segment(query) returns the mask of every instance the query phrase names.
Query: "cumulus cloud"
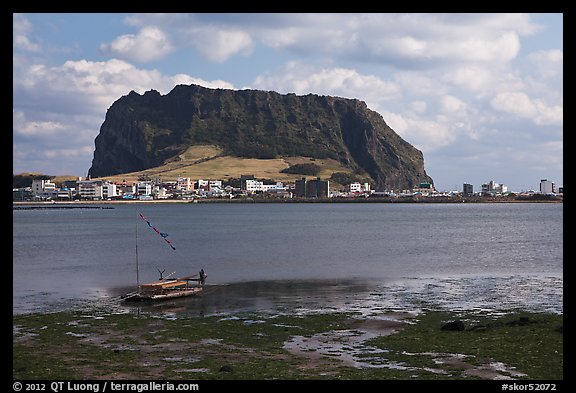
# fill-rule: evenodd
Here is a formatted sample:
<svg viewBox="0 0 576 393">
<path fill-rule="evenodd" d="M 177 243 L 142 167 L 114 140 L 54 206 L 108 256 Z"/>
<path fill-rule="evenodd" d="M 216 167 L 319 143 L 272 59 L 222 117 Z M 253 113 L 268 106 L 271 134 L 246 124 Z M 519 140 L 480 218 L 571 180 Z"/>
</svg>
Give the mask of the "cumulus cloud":
<svg viewBox="0 0 576 393">
<path fill-rule="evenodd" d="M 481 92 L 488 88 L 493 84 L 495 77 L 494 70 L 475 65 L 466 65 L 464 66 L 456 67 L 444 72 L 441 78 L 442 81 L 449 83 L 457 87 L 463 88 L 473 92 Z"/>
<path fill-rule="evenodd" d="M 108 107 L 117 99 L 133 90 L 141 94 L 147 90 L 154 89 L 167 94 L 175 85 L 184 83 L 188 84 L 193 83 L 208 87 L 233 88 L 231 84 L 220 80 L 208 81 L 183 74 L 165 75 L 156 70 L 141 69 L 122 60 L 113 59 L 103 62 L 98 62 L 83 60 L 66 62 L 60 66 L 49 67 L 43 64 L 32 64 L 20 70 L 14 80 L 15 88 L 15 102 L 26 107 L 34 106 L 35 110 L 54 111 L 60 113 L 75 113 L 79 112 L 103 115 Z"/>
<path fill-rule="evenodd" d="M 460 57 L 464 60 L 476 62 L 489 62 L 504 63 L 508 62 L 516 57 L 520 48 L 520 44 L 518 36 L 516 32 L 503 32 L 500 36 L 496 37 L 492 40 L 487 39 L 487 37 L 467 39 L 457 42 L 454 46 L 447 45 L 443 45 L 443 50 L 437 51 L 446 56 L 456 56 L 460 52 Z"/>
<path fill-rule="evenodd" d="M 50 136 L 56 135 L 66 128 L 61 122 L 49 120 L 37 121 L 27 121 L 24 112 L 20 111 L 13 111 L 13 128 L 17 134 L 27 137 Z"/>
<path fill-rule="evenodd" d="M 141 94 L 150 89 L 155 89 L 166 95 L 177 84 L 196 84 L 212 88 L 233 88 L 233 84 L 220 80 L 208 81 L 184 74 L 165 75 L 156 70 L 141 69 L 122 60 L 112 59 L 107 61 L 99 62 L 85 60 L 67 61 L 59 66 L 31 63 L 24 67 L 24 62 L 14 74 L 13 147 L 14 156 L 13 165 L 16 172 L 25 166 L 38 165 L 52 157 L 61 157 L 59 172 L 77 174 L 79 168 L 84 168 L 86 173 L 89 167 L 94 147 L 94 140 L 103 121 L 107 108 L 117 99 L 133 90 Z"/>
<path fill-rule="evenodd" d="M 382 115 L 389 126 L 405 139 L 409 141 L 422 151 L 429 152 L 451 143 L 456 137 L 456 133 L 451 129 L 449 125 L 442 122 L 386 111 L 383 111 Z"/>
<path fill-rule="evenodd" d="M 496 110 L 504 112 L 531 120 L 537 124 L 542 125 L 563 125 L 563 107 L 559 105 L 549 105 L 542 100 L 537 99 L 533 100 L 525 92 L 503 92 L 497 94 L 490 102 L 491 106 Z"/>
<path fill-rule="evenodd" d="M 14 105 L 29 111 L 52 113 L 64 113 L 75 114 L 80 113 L 103 117 L 108 107 L 117 99 L 133 90 L 141 94 L 150 89 L 155 89 L 166 95 L 176 84 L 196 84 L 212 88 L 233 88 L 233 84 L 220 80 L 209 81 L 183 74 L 165 75 L 156 70 L 141 69 L 122 60 L 112 59 L 104 62 L 98 62 L 83 60 L 66 62 L 60 66 L 49 67 L 43 64 L 31 64 L 27 67 L 22 67 L 14 77 Z"/>
<path fill-rule="evenodd" d="M 441 107 L 443 112 L 453 114 L 464 111 L 466 106 L 464 102 L 457 98 L 451 95 L 446 95 L 441 98 Z"/>
<path fill-rule="evenodd" d="M 188 32 L 193 46 L 206 58 L 215 62 L 223 62 L 227 60 L 232 56 L 239 53 L 249 54 L 253 47 L 253 43 L 250 34 L 242 30 L 218 27 L 214 26 L 208 26 L 200 29 L 194 29 Z"/>
<path fill-rule="evenodd" d="M 365 101 L 370 108 L 377 110 L 380 106 L 381 102 L 399 98 L 401 93 L 396 83 L 384 80 L 373 75 L 363 75 L 353 69 L 343 68 L 329 68 L 317 69 L 299 62 L 292 62 L 279 70 L 257 77 L 252 85 L 256 89 L 273 90 L 286 93 L 307 94 L 311 93 L 316 94 L 339 96 L 347 98 L 357 98 Z"/>
<path fill-rule="evenodd" d="M 154 29 L 151 34 L 153 37 L 152 44 L 161 45 L 162 50 L 158 51 L 154 59 L 160 58 L 176 49 L 181 50 L 187 50 L 193 48 L 203 57 L 207 60 L 222 63 L 237 54 L 250 54 L 254 45 L 249 29 L 241 27 L 234 27 L 226 17 L 220 24 L 218 15 L 214 15 L 205 22 L 203 14 L 179 14 L 138 14 L 128 17 L 125 21 L 128 25 L 140 27 L 142 32 L 148 29 Z M 123 47 L 125 42 L 129 44 L 137 40 L 133 35 L 118 37 L 113 43 L 118 42 L 118 46 Z M 166 38 L 163 31 L 171 31 L 171 42 Z M 147 37 L 142 37 L 142 44 L 148 43 Z M 144 50 L 142 54 L 149 53 Z"/>
<path fill-rule="evenodd" d="M 494 139 L 494 135 L 486 132 L 486 125 L 502 124 L 502 119 L 498 117 L 498 113 L 503 113 L 520 118 L 533 120 L 535 124 L 561 124 L 562 112 L 562 105 L 551 105 L 540 99 L 530 99 L 527 94 L 517 90 L 525 87 L 515 74 L 490 75 L 483 78 L 485 84 L 480 95 L 469 95 L 470 89 L 451 83 L 442 83 L 442 73 L 406 71 L 397 72 L 391 75 L 389 80 L 373 75 L 365 75 L 353 69 L 335 67 L 331 68 L 322 68 L 296 62 L 292 62 L 284 67 L 257 77 L 250 88 L 266 89 L 301 94 L 312 93 L 357 98 L 366 102 L 370 108 L 382 114 L 386 122 L 409 143 L 430 154 L 457 141 L 480 141 L 487 138 Z M 517 89 L 499 91 L 506 88 Z"/>
<path fill-rule="evenodd" d="M 73 115 L 54 112 L 27 110 L 13 110 L 13 169 L 15 173 L 27 171 L 35 167 L 35 171 L 52 174 L 84 175 L 87 171 L 94 148 L 94 137 L 102 117 L 79 114 Z"/>
<path fill-rule="evenodd" d="M 558 76 L 563 74 L 563 51 L 558 49 L 551 49 L 553 50 L 539 51 L 529 54 L 529 59 L 535 66 L 540 74 L 541 75 L 546 78 L 550 78 Z"/>
<path fill-rule="evenodd" d="M 137 35 L 131 34 L 127 34 L 116 38 L 110 43 L 104 43 L 100 45 L 100 49 L 105 52 L 108 52 L 117 57 L 139 62 L 146 62 L 159 59 L 172 52 L 174 48 L 166 34 L 160 28 L 153 26 L 146 26 L 139 31 Z"/>
<path fill-rule="evenodd" d="M 449 91 L 446 85 L 442 83 L 436 75 L 432 73 L 427 73 L 411 71 L 399 71 L 394 73 L 393 78 L 395 82 L 401 87 L 401 90 L 407 94 L 423 97 L 431 96 L 433 97 L 445 94 Z"/>
<path fill-rule="evenodd" d="M 365 101 L 370 108 L 382 114 L 385 120 L 397 133 L 420 149 L 429 152 L 449 144 L 459 135 L 465 135 L 469 130 L 469 122 L 466 103 L 457 97 L 449 94 L 439 95 L 444 90 L 438 88 L 433 78 L 410 78 L 414 73 L 406 73 L 392 82 L 373 75 L 364 75 L 355 70 L 346 68 L 317 68 L 297 62 L 293 62 L 273 73 L 269 73 L 257 77 L 250 88 L 269 89 L 285 93 L 308 94 L 308 93 L 340 96 L 348 98 L 355 98 Z M 445 113 L 451 115 L 431 118 L 430 107 L 425 100 L 414 100 L 407 108 L 401 104 L 405 99 L 402 88 L 406 86 L 413 86 L 413 92 L 420 91 L 417 86 L 423 87 L 424 91 L 438 98 L 436 113 Z M 395 112 L 387 108 L 396 107 Z M 470 132 L 470 137 L 478 137 Z"/>
<path fill-rule="evenodd" d="M 137 14 L 126 21 L 133 26 L 158 26 L 173 32 L 175 42 L 182 48 L 192 46 L 209 60 L 222 62 L 237 54 L 251 51 L 255 41 L 272 48 L 302 55 L 315 57 L 321 54 L 342 59 L 349 58 L 370 63 L 384 63 L 400 68 L 412 68 L 433 67 L 450 62 L 462 62 L 505 63 L 517 57 L 520 46 L 519 37 L 535 33 L 538 28 L 526 14 L 344 14 L 223 14 L 213 15 L 191 14 Z"/>
<path fill-rule="evenodd" d="M 15 49 L 27 51 L 32 52 L 36 52 L 40 50 L 40 46 L 34 39 L 30 37 L 33 29 L 31 23 L 21 14 L 13 14 L 13 48 Z"/>
</svg>

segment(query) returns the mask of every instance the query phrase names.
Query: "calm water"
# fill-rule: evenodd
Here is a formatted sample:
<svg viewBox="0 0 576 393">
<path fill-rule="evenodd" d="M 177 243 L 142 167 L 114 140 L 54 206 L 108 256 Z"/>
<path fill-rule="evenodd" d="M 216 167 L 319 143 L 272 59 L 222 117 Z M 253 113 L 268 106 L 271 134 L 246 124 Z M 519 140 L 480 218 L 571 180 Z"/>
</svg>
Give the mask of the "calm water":
<svg viewBox="0 0 576 393">
<path fill-rule="evenodd" d="M 557 312 L 562 312 L 563 263 L 563 204 L 125 204 L 109 209 L 13 210 L 13 313 L 44 311 L 69 308 L 92 302 L 117 302 L 118 296 L 133 289 L 136 282 L 135 246 L 137 233 L 141 282 L 156 280 L 159 269 L 177 276 L 193 274 L 204 267 L 210 284 L 202 298 L 187 298 L 174 303 L 155 306 L 161 312 L 222 313 L 237 310 L 283 310 L 342 309 L 369 312 L 380 308 L 412 310 L 429 307 L 457 309 L 500 309 L 520 307 Z M 154 226 L 166 233 L 177 250 L 172 250 L 162 238 L 136 216 L 143 213 Z"/>
</svg>

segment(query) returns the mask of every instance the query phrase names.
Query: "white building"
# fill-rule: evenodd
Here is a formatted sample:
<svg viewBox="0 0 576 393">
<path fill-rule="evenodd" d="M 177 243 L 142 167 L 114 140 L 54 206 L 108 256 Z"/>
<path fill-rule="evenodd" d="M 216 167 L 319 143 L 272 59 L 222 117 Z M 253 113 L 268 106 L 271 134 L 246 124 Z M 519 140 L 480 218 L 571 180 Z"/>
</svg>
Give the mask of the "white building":
<svg viewBox="0 0 576 393">
<path fill-rule="evenodd" d="M 220 180 L 209 180 L 209 187 L 212 188 L 222 188 L 222 181 Z"/>
<path fill-rule="evenodd" d="M 62 188 L 57 190 L 57 197 L 59 200 L 66 199 L 72 199 L 74 195 L 75 189 L 73 188 Z"/>
<path fill-rule="evenodd" d="M 263 191 L 263 182 L 261 181 L 249 179 L 250 180 L 246 180 L 246 191 L 249 193 L 253 193 L 257 191 Z"/>
<path fill-rule="evenodd" d="M 154 198 L 159 199 L 166 199 L 170 196 L 169 195 L 166 188 L 158 186 L 155 186 L 153 190 L 153 194 Z"/>
<path fill-rule="evenodd" d="M 116 184 L 108 182 L 106 182 L 102 184 L 102 198 L 106 199 L 111 198 L 118 196 Z"/>
<path fill-rule="evenodd" d="M 150 196 L 152 193 L 152 182 L 148 181 L 144 181 L 142 182 L 138 182 L 137 185 L 137 195 L 142 196 Z"/>
<path fill-rule="evenodd" d="M 555 184 L 554 182 L 549 181 L 546 179 L 541 179 L 540 184 L 540 193 L 543 194 L 552 194 L 556 193 Z"/>
<path fill-rule="evenodd" d="M 57 195 L 56 187 L 55 183 L 50 182 L 50 180 L 32 180 L 32 191 L 35 196 L 42 198 L 49 198 L 56 197 Z"/>
<path fill-rule="evenodd" d="M 102 181 L 98 180 L 81 180 L 77 182 L 78 186 L 78 193 L 81 198 L 88 199 L 102 199 L 103 197 L 102 185 Z"/>
<path fill-rule="evenodd" d="M 198 190 L 202 189 L 207 190 L 209 187 L 210 182 L 208 180 L 198 179 L 197 184 L 197 188 Z"/>
<path fill-rule="evenodd" d="M 507 186 L 503 184 L 498 184 L 492 180 L 488 183 L 484 184 L 481 185 L 481 190 L 483 195 L 490 194 L 499 194 L 506 193 L 508 190 Z"/>
<path fill-rule="evenodd" d="M 370 193 L 370 184 L 366 182 L 364 183 L 354 182 L 349 185 L 349 189 L 350 193 Z"/>
<path fill-rule="evenodd" d="M 429 196 L 433 194 L 435 194 L 436 191 L 432 183 L 425 182 L 421 182 L 411 190 L 414 195 L 418 194 L 424 196 Z"/>
<path fill-rule="evenodd" d="M 180 177 L 177 179 L 176 190 L 188 191 L 193 189 L 194 184 L 192 183 L 190 178 L 180 178 Z"/>
<path fill-rule="evenodd" d="M 286 187 L 284 186 L 282 182 L 277 182 L 274 184 L 262 184 L 261 189 L 264 192 L 275 192 L 286 191 Z"/>
</svg>

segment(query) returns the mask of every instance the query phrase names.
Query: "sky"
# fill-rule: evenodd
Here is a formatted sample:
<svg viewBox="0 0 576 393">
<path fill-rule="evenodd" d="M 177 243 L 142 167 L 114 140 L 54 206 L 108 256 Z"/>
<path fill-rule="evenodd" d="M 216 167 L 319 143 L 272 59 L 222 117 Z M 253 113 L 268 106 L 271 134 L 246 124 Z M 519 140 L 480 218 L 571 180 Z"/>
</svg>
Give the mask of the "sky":
<svg viewBox="0 0 576 393">
<path fill-rule="evenodd" d="M 462 183 L 471 183 L 476 191 L 490 180 L 507 185 L 510 191 L 538 190 L 541 178 L 563 185 L 563 17 L 562 13 L 372 14 L 299 14 L 227 13 L 214 14 L 26 13 L 13 15 L 13 173 L 36 172 L 52 175 L 86 176 L 91 165 L 95 140 L 110 105 L 133 90 L 141 94 L 152 89 L 167 95 L 177 84 L 196 84 L 211 88 L 272 90 L 281 93 L 326 95 L 360 99 L 381 115 L 391 128 L 423 153 L 425 168 L 438 190 L 462 190 Z"/>
</svg>

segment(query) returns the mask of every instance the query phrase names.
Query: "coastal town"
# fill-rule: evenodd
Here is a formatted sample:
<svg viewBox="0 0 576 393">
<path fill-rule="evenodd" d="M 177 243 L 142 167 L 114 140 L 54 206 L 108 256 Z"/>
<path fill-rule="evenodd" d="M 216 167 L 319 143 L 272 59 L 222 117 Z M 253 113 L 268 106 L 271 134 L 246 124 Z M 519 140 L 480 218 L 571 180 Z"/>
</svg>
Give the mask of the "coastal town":
<svg viewBox="0 0 576 393">
<path fill-rule="evenodd" d="M 480 190 L 475 191 L 472 184 L 464 183 L 461 190 L 443 191 L 436 190 L 433 184 L 424 182 L 420 183 L 411 189 L 377 191 L 367 182 L 353 182 L 345 186 L 332 189 L 329 180 L 323 180 L 319 177 L 308 178 L 304 177 L 291 183 L 276 182 L 256 179 L 253 175 L 243 175 L 238 179 L 231 179 L 226 181 L 215 179 L 195 179 L 180 177 L 172 181 L 144 177 L 134 181 L 115 182 L 102 179 L 85 179 L 81 177 L 74 180 L 63 181 L 59 184 L 49 179 L 32 179 L 31 186 L 13 188 L 13 202 L 36 201 L 146 201 L 178 200 L 197 202 L 207 200 L 313 200 L 360 200 L 368 198 L 394 200 L 419 200 L 442 197 L 442 199 L 459 198 L 484 198 L 557 199 L 563 197 L 563 187 L 557 187 L 555 183 L 546 179 L 540 179 L 539 190 L 531 190 L 519 192 L 510 191 L 506 185 L 492 181 L 482 184 Z"/>
</svg>

